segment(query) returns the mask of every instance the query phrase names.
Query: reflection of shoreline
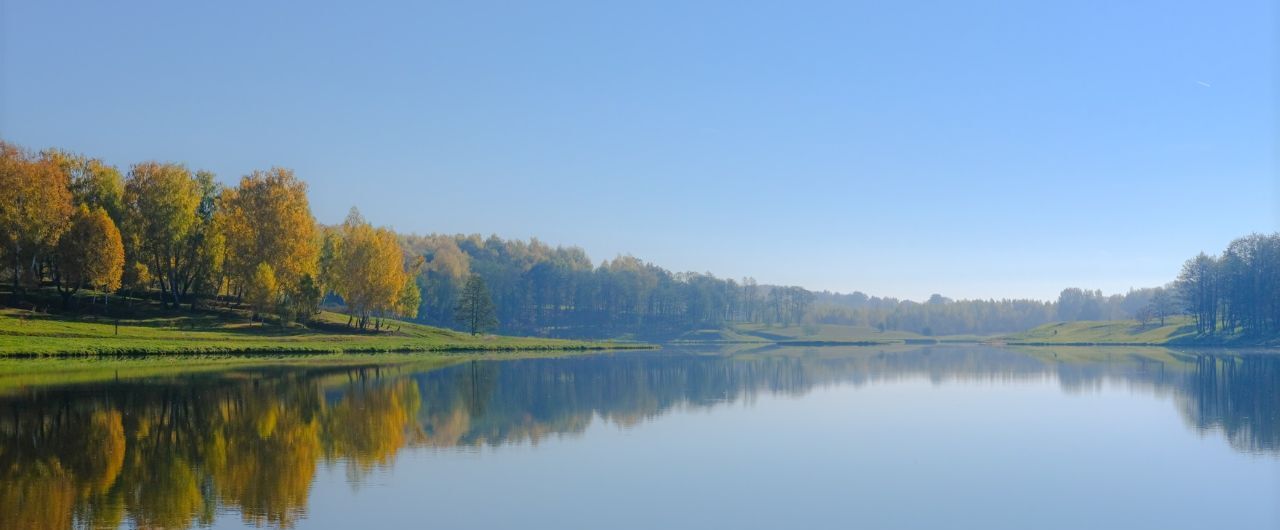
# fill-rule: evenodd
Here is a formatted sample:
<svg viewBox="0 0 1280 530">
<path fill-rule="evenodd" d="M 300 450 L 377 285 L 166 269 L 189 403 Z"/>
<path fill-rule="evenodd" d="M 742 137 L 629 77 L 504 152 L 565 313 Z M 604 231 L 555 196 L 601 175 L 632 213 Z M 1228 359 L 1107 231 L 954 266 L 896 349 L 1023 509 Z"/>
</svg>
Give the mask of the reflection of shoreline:
<svg viewBox="0 0 1280 530">
<path fill-rule="evenodd" d="M 279 369 L 113 383 L 35 389 L 0 399 L 0 528 L 66 528 L 74 522 L 111 526 L 127 521 L 143 526 L 183 527 L 214 520 L 219 509 L 234 508 L 247 523 L 288 527 L 304 515 L 317 464 L 342 460 L 355 482 L 374 468 L 390 465 L 405 447 L 455 448 L 534 443 L 551 436 L 582 433 L 597 418 L 628 427 L 679 409 L 709 408 L 766 394 L 800 395 L 822 386 L 878 384 L 920 378 L 933 382 L 1013 382 L 1054 378 L 1065 393 L 1091 392 L 1115 382 L 1158 395 L 1170 394 L 1190 428 L 1221 433 L 1235 450 L 1271 454 L 1280 453 L 1280 358 L 1266 355 L 1189 354 L 1162 350 L 1014 350 L 979 347 L 935 346 L 891 351 L 814 349 L 765 350 L 742 355 L 660 353 L 463 363 L 429 371 L 403 366 L 318 369 Z"/>
</svg>

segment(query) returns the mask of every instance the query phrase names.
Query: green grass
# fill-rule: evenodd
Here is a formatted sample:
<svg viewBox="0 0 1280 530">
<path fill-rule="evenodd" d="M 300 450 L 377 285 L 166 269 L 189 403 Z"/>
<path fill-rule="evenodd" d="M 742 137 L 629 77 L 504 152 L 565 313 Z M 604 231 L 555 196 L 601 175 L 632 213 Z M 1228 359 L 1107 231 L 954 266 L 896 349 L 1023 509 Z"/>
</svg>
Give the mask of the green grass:
<svg viewBox="0 0 1280 530">
<path fill-rule="evenodd" d="M 426 352 L 613 349 L 647 347 L 636 343 L 595 342 L 485 335 L 475 336 L 450 330 L 391 320 L 389 327 L 379 332 L 351 330 L 345 327 L 346 316 L 323 312 L 310 327 L 254 324 L 219 313 L 184 314 L 120 320 L 118 330 L 114 321 L 89 317 L 51 315 L 13 309 L 0 310 L 0 356 L 91 355 L 172 355 L 287 353 L 306 354 L 397 352 Z"/>
<path fill-rule="evenodd" d="M 1099 344 L 1161 345 L 1192 342 L 1196 339 L 1194 324 L 1189 317 L 1174 317 L 1167 319 L 1163 327 L 1158 321 L 1144 325 L 1132 320 L 1112 321 L 1082 321 L 1053 323 L 1040 326 L 1027 331 L 1002 337 L 1005 342 L 1011 344 L 1044 344 L 1048 345 Z"/>
</svg>

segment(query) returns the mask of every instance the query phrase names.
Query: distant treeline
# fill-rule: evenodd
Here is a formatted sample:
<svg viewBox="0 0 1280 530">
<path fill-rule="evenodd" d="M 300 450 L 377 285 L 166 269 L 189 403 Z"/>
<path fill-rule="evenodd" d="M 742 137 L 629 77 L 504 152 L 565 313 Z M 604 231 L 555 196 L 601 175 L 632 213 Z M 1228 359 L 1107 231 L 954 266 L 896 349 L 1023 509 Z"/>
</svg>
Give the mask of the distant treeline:
<svg viewBox="0 0 1280 530">
<path fill-rule="evenodd" d="M 750 277 L 739 280 L 719 278 L 709 273 L 674 272 L 627 255 L 597 265 L 578 247 L 551 247 L 535 239 L 527 242 L 475 235 L 401 235 L 401 242 L 409 253 L 424 258 L 423 271 L 418 280 L 424 294 L 418 318 L 428 324 L 451 325 L 455 320 L 453 309 L 467 277 L 474 273 L 483 277 L 491 291 L 502 329 L 511 333 L 565 336 L 613 336 L 635 334 L 650 337 L 671 336 L 686 331 L 735 323 L 854 325 L 935 335 L 999 333 L 1024 330 L 1053 321 L 1126 319 L 1138 317 L 1168 295 L 1164 288 L 1134 289 L 1123 295 L 1103 295 L 1100 291 L 1066 288 L 1055 302 L 1031 300 L 953 300 L 936 294 L 924 303 L 852 293 L 812 292 L 799 287 L 762 285 Z M 1175 309 L 1167 303 L 1160 305 L 1169 314 Z"/>
<path fill-rule="evenodd" d="M 1056 302 L 1026 299 L 953 300 L 936 293 L 924 302 L 869 296 L 860 292 L 848 294 L 821 292 L 815 295 L 816 304 L 811 317 L 816 323 L 865 326 L 886 330 L 909 331 L 926 335 L 989 334 L 1024 330 L 1054 321 L 1137 319 L 1166 296 L 1164 287 L 1132 289 L 1126 294 L 1104 295 L 1101 291 L 1076 288 L 1063 289 Z"/>
<path fill-rule="evenodd" d="M 400 238 L 407 251 L 424 259 L 423 273 L 417 279 L 424 295 L 418 318 L 429 325 L 449 325 L 457 319 L 453 313 L 465 281 L 472 273 L 483 277 L 492 295 L 501 329 L 511 333 L 563 336 L 593 336 L 610 337 L 630 334 L 648 337 L 670 336 L 690 330 L 736 322 L 801 323 L 806 319 L 815 297 L 810 291 L 797 287 L 760 286 L 750 277 L 741 281 L 720 278 L 708 273 L 676 273 L 628 255 L 595 264 L 580 247 L 551 247 L 535 239 L 529 242 L 474 235 L 405 235 Z"/>
</svg>

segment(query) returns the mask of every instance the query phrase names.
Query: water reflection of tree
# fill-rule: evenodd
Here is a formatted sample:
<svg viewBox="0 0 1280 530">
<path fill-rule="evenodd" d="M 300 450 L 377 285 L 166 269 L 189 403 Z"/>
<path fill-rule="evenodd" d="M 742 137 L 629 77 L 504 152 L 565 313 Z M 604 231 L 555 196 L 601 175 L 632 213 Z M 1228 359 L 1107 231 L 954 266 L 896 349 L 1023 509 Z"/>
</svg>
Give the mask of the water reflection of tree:
<svg viewBox="0 0 1280 530">
<path fill-rule="evenodd" d="M 140 528 L 183 528 L 212 522 L 219 506 L 238 510 L 246 523 L 288 528 L 304 516 L 316 466 L 321 457 L 347 461 L 358 470 L 389 461 L 407 442 L 419 401 L 415 385 L 406 379 L 357 382 L 336 387 L 339 399 L 327 404 L 321 378 L 309 374 L 257 375 L 250 378 L 181 381 L 174 384 L 113 384 L 95 388 L 36 392 L 0 403 L 0 528 L 67 528 L 73 526 L 116 527 L 126 520 Z"/>
<path fill-rule="evenodd" d="M 345 459 L 349 462 L 348 469 L 356 479 L 376 466 L 389 464 L 410 439 L 420 437 L 419 429 L 413 421 L 421 402 L 417 387 L 404 377 L 389 381 L 377 381 L 361 380 L 349 387 L 340 400 L 328 407 L 324 415 L 324 437 L 325 455 L 328 460 Z"/>
<path fill-rule="evenodd" d="M 1222 430 L 1234 449 L 1253 452 L 1280 452 L 1280 360 L 1269 354 L 1241 356 L 1199 356 L 1194 359 L 1195 367 L 1189 378 L 1189 391 L 1178 394 L 1179 406 L 1188 422 L 1201 430 Z"/>
<path fill-rule="evenodd" d="M 181 528 L 212 521 L 220 509 L 235 509 L 248 524 L 290 528 L 304 516 L 318 461 L 341 462 L 355 481 L 377 467 L 390 465 L 403 448 L 539 443 L 544 438 L 582 432 L 597 419 L 628 427 L 675 409 L 712 407 L 726 402 L 751 401 L 761 394 L 800 394 L 828 384 L 859 385 L 917 377 L 940 384 L 950 381 L 1006 381 L 1054 377 L 1067 392 L 1088 392 L 1112 382 L 1174 395 L 1182 414 L 1195 429 L 1221 431 L 1236 449 L 1275 453 L 1280 447 L 1280 360 L 1265 356 L 1114 353 L 1083 359 L 1045 351 L 1031 354 L 978 348 L 932 348 L 905 352 L 833 352 L 829 350 L 737 357 L 642 354 L 601 359 L 573 358 L 471 363 L 420 373 L 379 368 L 246 372 L 141 383 L 118 383 L 40 390 L 0 399 L 0 528 L 115 527 L 127 522 L 139 527 Z"/>
</svg>

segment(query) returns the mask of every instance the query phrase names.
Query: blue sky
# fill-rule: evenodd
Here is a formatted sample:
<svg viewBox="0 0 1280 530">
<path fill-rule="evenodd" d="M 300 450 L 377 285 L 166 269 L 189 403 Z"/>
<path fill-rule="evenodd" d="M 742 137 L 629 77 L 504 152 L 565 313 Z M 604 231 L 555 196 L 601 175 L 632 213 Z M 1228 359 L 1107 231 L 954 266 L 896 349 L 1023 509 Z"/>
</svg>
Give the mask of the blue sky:
<svg viewBox="0 0 1280 530">
<path fill-rule="evenodd" d="M 155 158 L 215 171 L 224 182 L 273 164 L 292 168 L 310 185 L 313 211 L 321 222 L 337 223 L 354 204 L 373 222 L 412 232 L 479 233 L 583 246 L 597 261 L 627 252 L 669 268 L 825 289 L 922 299 L 935 291 L 953 297 L 1053 297 L 1066 285 L 1117 291 L 1165 283 L 1198 250 L 1218 252 L 1237 235 L 1280 228 L 1278 172 L 1278 14 L 1272 2 L 920 2 L 426 2 L 341 4 L 266 2 L 1 2 L 0 138 L 34 148 L 60 146 L 122 165 Z"/>
</svg>

